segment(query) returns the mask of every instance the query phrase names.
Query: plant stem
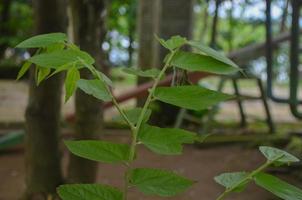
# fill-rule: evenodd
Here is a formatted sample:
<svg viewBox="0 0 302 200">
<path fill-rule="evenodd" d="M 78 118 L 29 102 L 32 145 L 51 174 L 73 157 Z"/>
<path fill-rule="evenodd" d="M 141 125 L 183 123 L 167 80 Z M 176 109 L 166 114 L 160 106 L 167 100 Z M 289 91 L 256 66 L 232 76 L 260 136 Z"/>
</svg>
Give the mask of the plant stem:
<svg viewBox="0 0 302 200">
<path fill-rule="evenodd" d="M 150 104 L 153 99 L 153 95 L 155 90 L 159 83 L 161 79 L 170 65 L 172 59 L 178 49 L 173 51 L 172 51 L 167 61 L 164 66 L 155 80 L 153 85 L 150 91 L 139 117 L 136 126 L 132 129 L 132 137 L 129 155 L 129 167 L 128 165 L 127 170 L 125 173 L 125 177 L 124 191 L 124 195 L 123 200 L 127 200 L 128 186 L 129 182 L 128 184 L 129 179 L 128 178 L 128 174 L 131 168 L 130 164 L 133 162 L 135 156 L 137 141 L 138 134 L 145 115 L 148 108 Z"/>
<path fill-rule="evenodd" d="M 242 184 L 246 183 L 252 180 L 255 175 L 264 170 L 272 164 L 283 157 L 285 155 L 282 155 L 273 160 L 269 160 L 258 168 L 250 173 L 246 177 L 236 184 L 231 188 L 226 189 L 216 200 L 221 200 L 225 199 L 226 196 L 230 194 L 230 193 L 234 191 L 234 189 L 235 189 Z"/>
<path fill-rule="evenodd" d="M 135 128 L 134 124 L 131 122 L 130 121 L 123 110 L 122 110 L 120 106 L 116 100 L 112 92 L 104 80 L 95 68 L 92 68 L 92 72 L 99 80 L 103 82 L 108 93 L 111 95 L 112 101 L 114 105 L 123 118 L 129 126 L 131 130 L 134 130 Z"/>
<path fill-rule="evenodd" d="M 112 101 L 114 105 L 125 121 L 126 121 L 130 128 L 133 134 L 137 129 L 135 126 L 129 119 L 125 113 L 121 108 L 119 104 L 116 100 L 112 92 L 107 84 L 97 70 L 92 66 L 88 65 L 81 59 L 80 60 L 90 71 L 96 78 L 103 82 L 107 91 L 110 95 L 112 99 Z M 127 200 L 127 198 L 129 183 L 128 172 L 130 171 L 130 167 L 129 163 L 126 163 L 127 168 L 125 173 L 124 176 L 124 189 L 123 200 Z M 160 76 L 158 79 L 160 80 L 161 77 L 163 75 L 158 75 Z M 156 86 L 158 84 L 157 82 Z M 133 137 L 132 140 L 133 142 Z M 135 140 L 136 142 L 136 139 Z"/>
<path fill-rule="evenodd" d="M 169 56 L 167 61 L 164 66 L 155 80 L 153 85 L 150 91 L 139 117 L 136 126 L 131 122 L 130 121 L 116 100 L 110 89 L 96 69 L 87 65 L 86 65 L 84 61 L 83 63 L 98 79 L 104 83 L 107 91 L 111 96 L 112 98 L 112 102 L 131 129 L 132 134 L 132 138 L 131 143 L 129 154 L 129 159 L 126 172 L 125 171 L 124 180 L 124 191 L 123 200 L 127 200 L 127 196 L 129 184 L 129 181 L 128 174 L 131 168 L 130 163 L 132 163 L 134 159 L 135 155 L 138 134 L 145 115 L 148 108 L 150 104 L 153 99 L 153 94 L 161 79 L 170 65 L 173 57 L 178 50 L 177 48 L 176 50 L 172 51 Z"/>
<path fill-rule="evenodd" d="M 112 101 L 114 105 L 117 109 L 118 111 L 129 126 L 132 129 L 130 130 L 134 130 L 135 127 L 133 123 L 130 122 L 130 121 L 116 100 L 112 92 L 105 81 L 104 80 L 99 73 L 93 66 L 86 64 L 84 60 L 80 58 L 78 58 L 81 63 L 88 69 L 89 69 L 92 74 L 98 79 L 102 82 L 103 82 L 107 91 L 110 95 L 112 99 Z"/>
<path fill-rule="evenodd" d="M 127 170 L 124 175 L 124 189 L 123 200 L 127 200 L 128 190 L 128 182 L 129 184 L 128 175 L 129 168 L 128 166 Z"/>
<path fill-rule="evenodd" d="M 137 137 L 142 123 L 145 116 L 147 110 L 153 98 L 152 98 L 156 88 L 158 86 L 159 82 L 165 73 L 165 72 L 170 65 L 171 61 L 177 50 L 173 50 L 175 51 L 172 51 L 165 64 L 163 68 L 155 80 L 153 85 L 150 91 L 139 117 L 138 120 L 137 124 L 133 132 L 133 136 L 131 145 L 130 149 L 129 160 L 131 163 L 134 159 L 137 141 Z"/>
<path fill-rule="evenodd" d="M 110 93 L 112 97 L 112 101 L 115 106 L 116 107 L 118 111 L 129 126 L 131 130 L 134 130 L 135 128 L 134 124 L 131 122 L 130 121 L 123 110 L 121 108 L 115 98 L 112 93 Z M 109 89 L 107 85 L 106 88 L 108 88 L 108 91 Z"/>
</svg>

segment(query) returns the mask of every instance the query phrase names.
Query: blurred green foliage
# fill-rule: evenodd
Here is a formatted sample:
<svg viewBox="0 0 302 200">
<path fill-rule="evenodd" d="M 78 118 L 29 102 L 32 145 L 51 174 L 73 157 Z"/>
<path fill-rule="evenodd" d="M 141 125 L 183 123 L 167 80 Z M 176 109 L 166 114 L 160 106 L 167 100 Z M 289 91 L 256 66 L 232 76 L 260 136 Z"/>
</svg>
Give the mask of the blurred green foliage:
<svg viewBox="0 0 302 200">
<path fill-rule="evenodd" d="M 254 43 L 263 42 L 265 39 L 265 28 L 264 24 L 265 20 L 265 1 L 259 0 L 225 0 L 220 4 L 219 13 L 217 39 L 216 47 L 225 52 L 232 51 Z M 103 48 L 112 66 L 134 66 L 136 61 L 137 41 L 137 16 L 138 0 L 115 0 L 108 3 L 106 24 L 107 32 L 106 39 L 103 44 Z M 33 14 L 31 0 L 10 0 L 9 17 L 7 21 L 0 21 L 0 49 L 2 57 L 6 47 L 13 47 L 18 43 L 31 35 L 33 28 Z M 212 24 L 215 11 L 215 0 L 199 0 L 194 3 L 193 12 L 194 16 L 193 39 L 201 41 L 205 44 L 209 44 L 212 30 Z M 288 80 L 287 76 L 288 56 L 288 45 L 281 46 L 276 55 L 274 60 L 275 72 L 277 81 L 283 82 Z M 273 10 L 273 26 L 274 36 L 279 33 L 282 15 L 286 4 L 286 0 L 272 0 Z M 256 66 L 256 74 L 263 74 L 265 67 L 265 63 L 263 59 L 259 59 L 249 64 L 249 66 Z M 0 1 L 0 15 L 4 10 L 3 5 L 5 1 Z M 286 20 L 287 30 L 290 22 Z M 290 15 L 290 8 L 289 10 L 288 15 Z"/>
<path fill-rule="evenodd" d="M 109 46 L 104 49 L 110 54 L 114 54 L 113 58 L 109 56 L 109 58 L 113 65 L 126 65 L 132 57 L 130 51 L 133 51 L 135 48 L 134 41 L 135 43 L 137 37 L 136 30 L 136 26 L 137 18 L 136 20 L 137 4 L 138 4 L 137 0 L 114 0 L 116 1 L 111 1 L 108 8 L 107 25 L 108 34 L 107 35 L 107 46 Z M 122 55 L 124 56 L 118 56 L 118 54 Z"/>
<path fill-rule="evenodd" d="M 30 4 L 29 1 L 25 0 L 12 0 L 9 8 L 10 8 L 8 12 L 8 20 L 6 21 L 2 21 L 0 25 L 2 30 L 6 30 L 5 31 L 6 34 L 1 34 L 0 41 L 0 45 L 5 44 L 10 47 L 13 47 L 21 41 L 28 37 L 32 34 L 33 22 L 33 12 Z M 4 13 L 3 6 L 3 2 L 5 1 L 1 1 L 0 4 L 0 13 Z"/>
<path fill-rule="evenodd" d="M 136 24 L 136 16 L 137 0 L 115 0 L 110 3 L 108 10 L 108 19 L 107 23 L 109 32 L 114 30 L 119 32 L 120 34 L 125 35 L 129 35 L 129 30 L 134 28 Z"/>
</svg>

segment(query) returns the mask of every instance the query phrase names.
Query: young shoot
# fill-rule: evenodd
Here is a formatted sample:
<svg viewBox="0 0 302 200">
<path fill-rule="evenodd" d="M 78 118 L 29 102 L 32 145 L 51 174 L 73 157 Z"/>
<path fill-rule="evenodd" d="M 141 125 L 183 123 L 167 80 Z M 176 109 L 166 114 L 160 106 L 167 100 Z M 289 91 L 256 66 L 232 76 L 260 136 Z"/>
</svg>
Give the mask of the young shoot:
<svg viewBox="0 0 302 200">
<path fill-rule="evenodd" d="M 168 69 L 173 67 L 192 72 L 209 73 L 219 75 L 226 75 L 238 72 L 240 68 L 230 60 L 218 52 L 197 42 L 178 36 L 174 36 L 167 40 L 157 38 L 161 45 L 169 50 L 163 66 L 160 70 L 153 69 L 144 71 L 136 68 L 128 68 L 123 71 L 129 74 L 151 78 L 154 81 L 143 107 L 129 110 L 123 110 L 112 92 L 112 82 L 107 76 L 94 67 L 95 61 L 89 54 L 79 49 L 76 45 L 69 42 L 66 35 L 62 33 L 51 33 L 32 37 L 19 44 L 16 48 L 36 48 L 36 53 L 25 62 L 18 75 L 18 79 L 22 77 L 31 66 L 35 69 L 37 85 L 56 74 L 66 72 L 64 84 L 66 92 L 65 101 L 69 100 L 76 90 L 79 89 L 101 101 L 112 102 L 120 114 L 119 119 L 123 120 L 129 126 L 131 142 L 127 144 L 96 140 L 69 140 L 64 142 L 70 152 L 80 157 L 99 162 L 111 164 L 121 164 L 125 166 L 126 172 L 121 178 L 124 182 L 124 188 L 119 188 L 102 184 L 68 184 L 60 186 L 57 190 L 60 197 L 64 200 L 128 200 L 129 188 L 135 188 L 146 195 L 155 195 L 163 197 L 175 196 L 185 191 L 196 182 L 167 169 L 159 169 L 134 167 L 133 162 L 137 157 L 138 145 L 143 145 L 151 151 L 157 154 L 173 156 L 182 154 L 183 144 L 190 144 L 204 139 L 194 133 L 186 130 L 173 128 L 162 128 L 149 125 L 148 121 L 152 111 L 149 108 L 151 101 L 156 100 L 187 109 L 199 111 L 210 107 L 234 97 L 230 95 L 215 91 L 195 85 L 186 85 L 166 87 L 158 86 Z M 302 199 L 300 190 L 272 176 L 262 173 L 269 166 L 279 163 L 289 163 L 299 161 L 293 156 L 280 150 L 268 147 L 260 147 L 261 152 L 269 159 L 266 163 L 251 173 L 240 172 L 223 174 L 214 179 L 226 188 L 225 192 L 219 196 L 217 200 L 223 199 L 232 192 L 241 191 L 249 181 L 253 181 L 281 198 L 287 199 Z M 88 69 L 93 79 L 83 79 L 80 75 L 80 69 Z M 185 51 L 185 46 L 190 46 L 195 52 Z M 295 194 L 297 198 L 288 198 L 293 194 Z"/>
</svg>

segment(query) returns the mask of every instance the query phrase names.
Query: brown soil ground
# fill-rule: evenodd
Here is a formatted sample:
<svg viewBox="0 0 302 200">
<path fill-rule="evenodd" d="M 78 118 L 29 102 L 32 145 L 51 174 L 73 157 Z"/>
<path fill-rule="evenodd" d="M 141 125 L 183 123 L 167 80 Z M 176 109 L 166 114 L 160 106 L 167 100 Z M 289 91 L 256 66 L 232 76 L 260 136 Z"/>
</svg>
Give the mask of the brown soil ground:
<svg viewBox="0 0 302 200">
<path fill-rule="evenodd" d="M 139 148 L 138 158 L 134 165 L 141 167 L 149 167 L 171 169 L 194 180 L 198 181 L 192 188 L 185 193 L 177 197 L 166 199 L 177 200 L 214 200 L 224 189 L 214 182 L 213 177 L 223 172 L 250 170 L 260 165 L 264 160 L 262 156 L 257 149 L 249 148 L 241 146 L 224 146 L 203 148 L 201 149 L 189 144 L 184 149 L 184 154 L 180 156 L 160 156 L 153 153 L 143 147 Z M 0 187 L 0 200 L 17 200 L 20 196 L 24 188 L 24 156 L 22 152 L 16 152 L 8 154 L 0 153 L 0 178 L 1 182 Z M 100 164 L 99 169 L 98 182 L 113 185 L 118 187 L 122 186 L 121 178 L 125 167 L 114 165 Z M 251 184 L 243 194 L 235 194 L 230 196 L 229 200 L 268 200 L 275 199 L 267 192 Z M 127 133 L 123 131 L 109 131 L 102 139 L 109 140 L 113 140 L 121 142 L 127 142 Z M 163 199 L 152 196 L 147 197 L 134 190 L 130 192 L 130 200 L 155 200 Z M 64 153 L 63 162 L 65 167 L 67 162 L 67 152 L 64 148 Z M 107 134 L 113 132 L 115 134 Z"/>
</svg>

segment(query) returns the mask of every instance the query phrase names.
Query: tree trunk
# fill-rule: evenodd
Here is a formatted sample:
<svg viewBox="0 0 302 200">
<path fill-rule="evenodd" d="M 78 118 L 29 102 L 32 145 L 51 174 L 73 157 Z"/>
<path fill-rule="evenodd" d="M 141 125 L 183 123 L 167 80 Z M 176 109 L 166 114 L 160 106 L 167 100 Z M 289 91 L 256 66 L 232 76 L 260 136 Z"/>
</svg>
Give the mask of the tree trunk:
<svg viewBox="0 0 302 200">
<path fill-rule="evenodd" d="M 286 0 L 285 6 L 284 6 L 282 15 L 281 20 L 280 27 L 280 31 L 278 32 L 283 33 L 286 29 L 286 22 L 288 15 L 288 9 L 290 1 L 291 0 Z"/>
<path fill-rule="evenodd" d="M 139 43 L 138 56 L 138 68 L 145 70 L 154 67 L 153 58 L 154 54 L 154 39 L 155 25 L 154 21 L 155 17 L 155 10 L 157 2 L 157 0 L 139 0 L 138 13 L 138 39 Z M 137 85 L 147 82 L 149 79 L 138 77 Z M 145 98 L 140 98 L 142 99 L 137 99 L 137 105 L 142 107 L 145 101 Z"/>
<path fill-rule="evenodd" d="M 228 29 L 229 27 L 228 36 L 228 52 L 231 52 L 233 49 L 234 35 L 234 31 L 233 31 L 235 27 L 236 24 L 234 18 L 233 14 L 234 6 L 234 1 L 232 0 L 230 0 L 231 6 L 229 10 L 227 11 L 228 15 L 229 26 Z"/>
<path fill-rule="evenodd" d="M 79 45 L 81 49 L 88 52 L 95 58 L 97 67 L 100 68 L 102 60 L 102 57 L 105 57 L 101 49 L 101 45 L 105 37 L 104 18 L 105 6 L 105 2 L 100 0 L 70 0 L 71 11 L 74 41 Z M 101 102 L 93 97 L 77 89 L 75 102 L 76 112 L 76 128 L 74 138 L 77 139 L 93 139 L 98 138 L 98 134 L 100 131 L 102 121 Z M 83 183 L 94 182 L 97 174 L 97 164 L 96 162 L 81 158 L 70 154 L 70 159 L 68 169 L 68 182 L 79 182 Z M 87 70 L 81 70 L 81 77 L 87 79 L 92 78 Z"/>
<path fill-rule="evenodd" d="M 133 49 L 134 36 L 135 28 L 129 28 L 129 32 L 128 36 L 129 40 L 129 45 L 127 49 L 128 51 L 128 67 L 134 67 L 132 66 L 133 64 L 133 59 L 134 47 Z"/>
<path fill-rule="evenodd" d="M 12 1 L 10 0 L 2 0 L 1 3 L 2 11 L 1 9 L 0 20 L 0 35 L 1 37 L 8 36 L 9 34 L 9 29 L 8 22 L 10 18 L 10 10 Z M 1 60 L 4 56 L 5 51 L 8 46 L 8 43 L 3 41 L 0 45 L 0 58 Z"/>
<path fill-rule="evenodd" d="M 208 22 L 209 16 L 208 9 L 209 5 L 207 4 L 209 4 L 208 0 L 204 2 L 202 0 L 202 4 L 206 4 L 203 6 L 205 6 L 203 15 L 203 19 L 202 23 L 203 21 L 202 27 L 201 34 L 200 38 L 202 42 L 204 42 L 206 38 L 208 31 Z"/>
<path fill-rule="evenodd" d="M 129 56 L 128 63 L 128 67 L 132 67 L 133 63 L 133 55 L 134 51 L 133 44 L 135 40 L 136 27 L 136 23 L 134 19 L 136 18 L 137 8 L 137 0 L 135 0 L 130 3 L 128 12 L 128 36 L 129 40 L 128 53 L 128 58 Z"/>
<path fill-rule="evenodd" d="M 59 127 L 60 121 L 61 95 L 61 85 L 62 79 L 60 75 L 51 78 L 43 82 L 37 87 L 35 81 L 34 74 L 34 70 L 31 70 L 30 79 L 30 85 L 29 100 L 25 114 L 26 120 L 25 153 L 25 164 L 26 170 L 25 175 L 26 189 L 24 197 L 29 200 L 46 200 L 50 195 L 54 195 L 56 191 L 56 187 L 62 183 L 61 167 L 60 162 L 60 154 L 58 146 Z M 64 1 L 58 0 L 35 0 L 33 2 L 35 17 L 36 34 L 39 34 L 53 32 L 65 32 L 65 18 Z"/>
<path fill-rule="evenodd" d="M 211 36 L 210 45 L 212 48 L 216 48 L 217 46 L 217 31 L 219 16 L 219 5 L 220 7 L 221 0 L 216 0 L 215 8 L 214 19 L 213 17 L 212 27 L 212 31 Z"/>
<path fill-rule="evenodd" d="M 159 4 L 157 10 L 156 8 L 158 19 L 155 18 L 156 24 L 155 29 L 160 37 L 165 39 L 169 39 L 172 35 L 179 35 L 187 38 L 191 38 L 192 31 L 192 20 L 193 14 L 192 10 L 193 6 L 193 0 L 159 0 Z M 151 119 L 153 123 L 161 125 L 169 125 L 174 123 L 178 112 L 179 108 L 168 104 L 163 103 L 159 103 L 160 107 L 160 111 L 154 115 Z M 157 45 L 155 49 L 155 53 L 154 60 L 155 66 L 162 66 L 164 58 L 169 51 L 161 46 Z"/>
</svg>

